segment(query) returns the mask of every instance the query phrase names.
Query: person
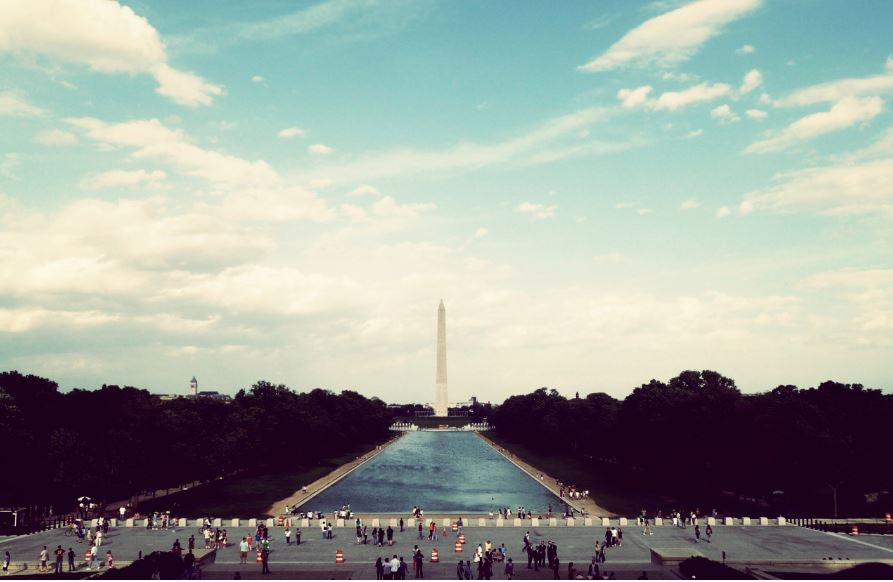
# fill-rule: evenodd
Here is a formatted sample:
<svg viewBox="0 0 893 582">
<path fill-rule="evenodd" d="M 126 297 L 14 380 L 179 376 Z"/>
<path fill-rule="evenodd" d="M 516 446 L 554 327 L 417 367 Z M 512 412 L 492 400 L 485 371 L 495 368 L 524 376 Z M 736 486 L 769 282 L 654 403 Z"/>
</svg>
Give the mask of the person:
<svg viewBox="0 0 893 582">
<path fill-rule="evenodd" d="M 125 517 L 126 513 L 126 508 L 123 506 L 122 505 L 119 509 L 119 515 L 121 520 L 123 521 Z"/>
<path fill-rule="evenodd" d="M 568 564 L 568 568 L 567 579 L 571 580 L 575 579 L 576 575 L 576 571 L 574 567 L 574 563 L 573 562 L 569 562 Z"/>
<path fill-rule="evenodd" d="M 694 529 L 695 542 L 699 542 L 700 540 L 700 534 L 701 536 L 700 528 L 698 524 L 695 524 Z"/>
<path fill-rule="evenodd" d="M 10 551 L 6 551 L 4 557 L 2 564 L 2 570 L 5 577 L 9 574 L 9 568 L 11 561 Z"/>
<path fill-rule="evenodd" d="M 92 570 L 96 562 L 97 552 L 97 547 L 94 545 L 92 545 L 90 551 L 90 557 L 88 569 Z"/>
<path fill-rule="evenodd" d="M 384 567 L 382 562 L 382 558 L 379 556 L 375 562 L 376 578 L 378 580 L 384 580 Z"/>
<path fill-rule="evenodd" d="M 188 547 L 189 553 L 193 551 L 195 547 L 195 540 L 194 535 L 190 535 L 189 539 L 188 540 Z"/>
<path fill-rule="evenodd" d="M 388 546 L 392 546 L 393 544 L 393 538 L 394 532 L 393 528 L 389 525 L 386 531 L 386 534 Z"/>
<path fill-rule="evenodd" d="M 69 548 L 67 555 L 69 572 L 72 572 L 76 570 L 75 561 L 75 553 L 72 548 Z"/>
<path fill-rule="evenodd" d="M 186 578 L 188 579 L 192 577 L 193 573 L 195 558 L 194 553 L 190 552 L 186 554 L 183 561 Z"/>
<path fill-rule="evenodd" d="M 297 528 L 295 534 L 295 538 L 296 544 L 298 547 L 301 543 L 301 538 L 302 532 L 300 528 Z"/>
<path fill-rule="evenodd" d="M 113 569 L 114 559 L 111 550 L 107 550 L 106 555 L 106 564 L 109 569 Z"/>
<path fill-rule="evenodd" d="M 46 546 L 43 547 L 39 554 L 39 567 L 38 571 L 42 573 L 48 573 L 48 568 L 47 564 L 48 560 L 48 551 Z"/>
<path fill-rule="evenodd" d="M 553 558 L 552 566 L 553 572 L 553 579 L 560 579 L 559 572 L 560 560 L 556 554 Z"/>
<path fill-rule="evenodd" d="M 460 559 L 457 564 L 456 571 L 457 579 L 459 580 L 463 580 L 464 578 L 464 562 Z"/>
<path fill-rule="evenodd" d="M 289 528 L 287 526 L 284 532 L 284 534 L 286 545 L 290 545 L 291 532 Z"/>
<path fill-rule="evenodd" d="M 471 562 L 470 560 L 466 560 L 464 570 L 464 575 L 466 580 L 471 580 L 472 578 L 472 571 Z"/>
<path fill-rule="evenodd" d="M 269 574 L 271 573 L 269 569 L 268 563 L 269 559 L 269 550 L 265 545 L 261 550 L 262 568 L 262 574 Z"/>
<path fill-rule="evenodd" d="M 55 561 L 55 567 L 54 574 L 63 574 L 63 563 L 65 556 L 65 550 L 60 546 L 62 545 L 57 545 L 57 547 L 54 551 Z"/>
<path fill-rule="evenodd" d="M 506 579 L 511 580 L 513 579 L 514 565 L 511 558 L 508 558 L 505 564 L 504 571 L 504 575 Z"/>
<path fill-rule="evenodd" d="M 415 577 L 416 579 L 423 578 L 423 557 L 421 549 L 415 544 L 412 557 L 414 565 Z"/>
<path fill-rule="evenodd" d="M 399 523 L 400 531 L 402 534 L 404 531 L 404 521 L 402 517 L 399 519 Z"/>
<path fill-rule="evenodd" d="M 399 559 L 398 570 L 397 575 L 397 579 L 401 580 L 405 580 L 406 578 L 407 566 L 402 555 Z"/>
<path fill-rule="evenodd" d="M 394 555 L 389 564 L 390 574 L 390 579 L 397 579 L 397 575 L 399 571 L 400 566 L 400 562 L 398 559 L 397 555 Z"/>
<path fill-rule="evenodd" d="M 527 568 L 531 570 L 531 566 L 534 561 L 536 554 L 534 549 L 531 545 L 527 544 L 526 546 L 527 558 Z"/>
<path fill-rule="evenodd" d="M 249 550 L 249 546 L 247 538 L 243 537 L 240 541 L 239 547 L 240 551 L 240 564 L 247 564 L 247 555 Z M 191 548 L 190 551 L 191 554 Z"/>
<path fill-rule="evenodd" d="M 710 524 L 708 523 L 705 530 L 706 538 L 707 542 L 710 544 L 713 531 L 713 530 Z"/>
<path fill-rule="evenodd" d="M 418 531 L 418 539 L 421 540 L 423 539 L 423 526 L 420 520 L 417 527 Z"/>
</svg>

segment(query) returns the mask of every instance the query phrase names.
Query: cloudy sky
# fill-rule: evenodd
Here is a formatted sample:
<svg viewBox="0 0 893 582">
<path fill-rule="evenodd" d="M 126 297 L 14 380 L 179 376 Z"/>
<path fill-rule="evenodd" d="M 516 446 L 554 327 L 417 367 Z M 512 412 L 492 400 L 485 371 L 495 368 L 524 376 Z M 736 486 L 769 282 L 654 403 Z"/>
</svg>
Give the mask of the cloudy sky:
<svg viewBox="0 0 893 582">
<path fill-rule="evenodd" d="M 351 388 L 392 401 L 433 400 L 435 317 L 439 299 L 446 301 L 451 399 L 494 399 L 546 385 L 566 393 L 604 391 L 620 396 L 652 378 L 666 379 L 685 369 L 716 368 L 748 391 L 835 379 L 890 389 L 893 381 L 893 131 L 889 109 L 893 90 L 893 4 L 886 2 L 779 2 L 767 0 L 532 2 L 347 1 L 222 3 L 77 0 L 4 0 L 0 13 L 0 366 L 55 378 L 65 388 L 127 383 L 159 392 L 185 391 L 193 374 L 202 388 L 232 392 L 262 377 L 298 388 Z"/>
</svg>

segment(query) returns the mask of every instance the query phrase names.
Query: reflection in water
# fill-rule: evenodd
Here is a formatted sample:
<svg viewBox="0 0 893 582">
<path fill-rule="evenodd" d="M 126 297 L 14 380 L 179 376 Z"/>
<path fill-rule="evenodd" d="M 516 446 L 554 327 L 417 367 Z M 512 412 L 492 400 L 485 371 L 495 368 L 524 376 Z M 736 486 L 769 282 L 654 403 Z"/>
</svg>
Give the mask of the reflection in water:
<svg viewBox="0 0 893 582">
<path fill-rule="evenodd" d="M 536 512 L 545 512 L 550 504 L 556 512 L 561 510 L 560 500 L 526 474 L 505 459 L 474 434 L 458 432 L 414 432 L 406 435 L 396 443 L 331 487 L 309 501 L 301 510 L 329 512 L 349 503 L 353 512 L 372 513 L 408 513 L 414 505 L 420 505 L 427 512 L 489 512 L 501 507 L 510 507 L 514 513 L 520 505 Z"/>
</svg>

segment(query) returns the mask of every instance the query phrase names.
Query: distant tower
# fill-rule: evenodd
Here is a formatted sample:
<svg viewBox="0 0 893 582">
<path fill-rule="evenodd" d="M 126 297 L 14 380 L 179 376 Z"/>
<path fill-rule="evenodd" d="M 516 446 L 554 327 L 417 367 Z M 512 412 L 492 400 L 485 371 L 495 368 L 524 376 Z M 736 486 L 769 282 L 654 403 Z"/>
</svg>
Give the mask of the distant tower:
<svg viewBox="0 0 893 582">
<path fill-rule="evenodd" d="M 190 392 L 193 397 L 197 396 L 198 390 L 197 391 L 198 385 L 198 383 L 195 377 L 193 376 L 190 382 Z"/>
<path fill-rule="evenodd" d="M 435 416 L 448 416 L 447 376 L 446 353 L 445 307 L 441 299 L 437 313 L 436 367 L 436 384 L 434 412 Z"/>
</svg>

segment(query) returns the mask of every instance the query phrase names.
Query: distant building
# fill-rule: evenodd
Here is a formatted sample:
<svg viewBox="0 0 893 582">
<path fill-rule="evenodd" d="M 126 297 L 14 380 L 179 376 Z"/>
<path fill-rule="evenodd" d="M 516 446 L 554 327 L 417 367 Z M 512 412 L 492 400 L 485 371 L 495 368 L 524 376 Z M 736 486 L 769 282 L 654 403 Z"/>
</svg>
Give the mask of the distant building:
<svg viewBox="0 0 893 582">
<path fill-rule="evenodd" d="M 195 377 L 193 376 L 190 382 L 190 390 L 189 394 L 193 397 L 195 397 L 198 393 L 198 383 Z"/>
<path fill-rule="evenodd" d="M 220 393 L 216 391 L 200 391 L 193 397 L 198 398 L 204 398 L 228 402 L 233 399 L 228 395 Z"/>
</svg>

